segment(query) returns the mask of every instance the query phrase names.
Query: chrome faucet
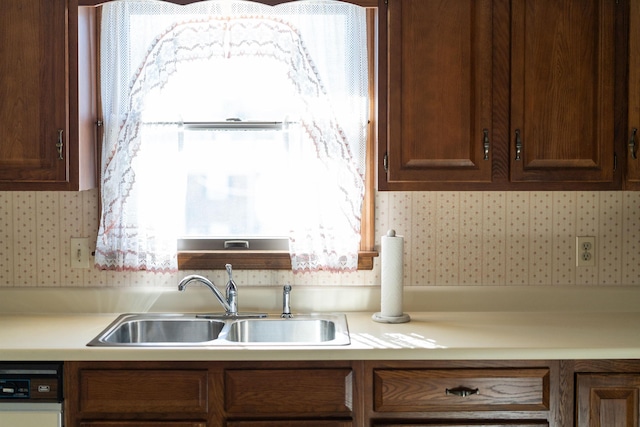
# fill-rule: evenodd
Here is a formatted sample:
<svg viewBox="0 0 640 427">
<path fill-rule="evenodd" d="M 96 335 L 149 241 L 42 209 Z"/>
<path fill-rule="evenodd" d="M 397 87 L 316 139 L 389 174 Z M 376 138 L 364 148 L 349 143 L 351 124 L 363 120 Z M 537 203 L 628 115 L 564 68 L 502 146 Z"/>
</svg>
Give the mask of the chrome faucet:
<svg viewBox="0 0 640 427">
<path fill-rule="evenodd" d="M 291 312 L 290 303 L 290 294 L 292 287 L 288 284 L 283 287 L 283 311 L 281 315 L 282 318 L 292 318 L 293 316 Z"/>
<path fill-rule="evenodd" d="M 184 291 L 189 284 L 193 282 L 199 282 L 207 286 L 214 294 L 219 303 L 224 307 L 227 316 L 237 316 L 237 288 L 233 282 L 235 289 L 233 296 L 229 295 L 225 298 L 212 281 L 200 275 L 189 275 L 181 280 L 178 286 L 178 291 Z"/>
</svg>

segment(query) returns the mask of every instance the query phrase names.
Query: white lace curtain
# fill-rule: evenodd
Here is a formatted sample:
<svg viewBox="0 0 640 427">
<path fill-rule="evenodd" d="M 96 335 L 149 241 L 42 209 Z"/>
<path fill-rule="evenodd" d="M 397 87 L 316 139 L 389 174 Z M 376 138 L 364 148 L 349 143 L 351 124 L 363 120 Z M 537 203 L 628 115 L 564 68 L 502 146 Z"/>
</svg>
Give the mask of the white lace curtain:
<svg viewBox="0 0 640 427">
<path fill-rule="evenodd" d="M 102 91 L 105 131 L 102 160 L 102 213 L 96 251 L 96 265 L 101 269 L 168 272 L 177 270 L 177 208 L 185 182 L 178 151 L 182 119 L 179 108 L 155 109 L 165 86 L 184 64 L 201 61 L 205 65 L 235 57 L 263 57 L 286 64 L 290 82 L 298 96 L 296 111 L 304 143 L 314 155 L 291 179 L 290 195 L 298 201 L 289 240 L 293 272 L 325 270 L 334 271 L 351 271 L 357 268 L 363 194 L 368 98 L 365 9 L 345 3 L 301 1 L 270 8 L 256 3 L 224 0 L 199 2 L 185 7 L 151 0 L 123 1 L 105 3 L 103 11 L 101 46 Z M 348 24 L 355 38 L 349 43 L 337 43 L 312 37 L 321 30 L 328 34 L 341 33 Z M 334 81 L 331 74 L 336 61 L 346 61 L 353 73 L 345 83 Z M 165 123 L 157 126 L 143 126 L 143 122 Z M 146 16 L 157 17 L 154 21 L 139 19 Z"/>
</svg>

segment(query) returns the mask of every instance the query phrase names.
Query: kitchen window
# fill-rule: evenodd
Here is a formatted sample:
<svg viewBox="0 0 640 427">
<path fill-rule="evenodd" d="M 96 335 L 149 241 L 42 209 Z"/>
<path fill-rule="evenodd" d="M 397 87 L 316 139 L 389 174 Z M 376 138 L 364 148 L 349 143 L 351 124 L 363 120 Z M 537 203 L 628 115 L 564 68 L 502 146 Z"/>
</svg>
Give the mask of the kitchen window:
<svg viewBox="0 0 640 427">
<path fill-rule="evenodd" d="M 372 249 L 372 184 L 371 169 L 362 184 L 358 184 L 372 158 L 375 112 L 370 96 L 373 79 L 373 13 L 358 11 L 363 23 L 349 21 L 354 6 L 330 1 L 306 2 L 269 7 L 253 3 L 222 0 L 201 2 L 185 7 L 157 1 L 115 2 L 107 4 L 102 12 L 101 73 L 105 129 L 103 157 L 103 209 L 97 259 L 102 268 L 168 271 L 174 268 L 155 253 L 170 252 L 179 240 L 180 269 L 204 269 L 202 258 L 211 269 L 232 261 L 237 268 L 268 268 L 276 260 L 288 261 L 287 246 L 294 247 L 311 233 L 299 219 L 344 215 L 348 219 L 336 221 L 345 233 L 321 229 L 318 234 L 340 246 L 354 228 L 354 219 L 365 218 L 359 235 L 360 249 Z M 298 256 L 298 271 L 341 270 L 335 267 L 315 268 L 312 257 Z M 343 256 L 333 263 L 354 262 Z M 267 260 L 244 265 L 241 260 Z M 364 54 L 357 52 L 355 46 L 365 46 Z M 291 228 L 303 230 L 292 238 Z M 335 257 L 334 251 L 316 250 Z M 365 71 L 359 75 L 352 72 L 359 67 Z M 140 247 L 151 244 L 153 252 Z M 210 244 L 226 245 L 230 250 Z M 311 247 L 318 242 L 310 237 Z M 291 264 L 296 260 L 292 249 Z"/>
</svg>

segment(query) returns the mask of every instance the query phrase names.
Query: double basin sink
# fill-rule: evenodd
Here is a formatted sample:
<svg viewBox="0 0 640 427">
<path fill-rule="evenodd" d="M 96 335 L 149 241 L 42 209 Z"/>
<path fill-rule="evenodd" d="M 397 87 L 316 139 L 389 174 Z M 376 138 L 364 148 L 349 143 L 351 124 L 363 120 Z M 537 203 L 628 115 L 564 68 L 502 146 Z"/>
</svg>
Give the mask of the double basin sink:
<svg viewBox="0 0 640 427">
<path fill-rule="evenodd" d="M 221 317 L 180 313 L 170 314 L 140 313 L 142 314 L 122 314 L 111 324 L 87 345 L 92 346 L 155 347 L 170 346 L 272 346 L 276 345 L 299 346 L 319 346 L 348 345 L 350 341 L 346 317 L 344 314 L 315 314 L 297 315 L 292 318 L 268 317 L 261 318 Z"/>
</svg>

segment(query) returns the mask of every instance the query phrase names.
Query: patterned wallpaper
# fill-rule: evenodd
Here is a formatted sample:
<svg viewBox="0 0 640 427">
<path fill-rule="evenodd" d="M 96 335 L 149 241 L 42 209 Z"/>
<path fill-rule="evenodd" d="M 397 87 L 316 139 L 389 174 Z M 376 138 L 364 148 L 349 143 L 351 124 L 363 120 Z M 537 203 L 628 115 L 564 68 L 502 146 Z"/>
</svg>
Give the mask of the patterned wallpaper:
<svg viewBox="0 0 640 427">
<path fill-rule="evenodd" d="M 640 285 L 640 192 L 612 192 L 388 192 L 376 194 L 376 240 L 390 228 L 405 237 L 405 286 L 436 285 Z M 117 287 L 140 286 L 173 287 L 186 272 L 174 275 L 164 274 L 108 272 L 70 269 L 70 237 L 89 237 L 94 241 L 98 225 L 98 195 L 96 191 L 79 192 L 0 192 L 0 287 Z M 236 271 L 233 278 L 240 284 L 263 286 L 280 286 L 286 282 L 298 285 L 379 285 L 381 264 L 377 258 L 374 270 L 347 274 L 331 274 L 327 273 L 294 275 L 287 271 Z M 575 236 L 596 236 L 596 267 L 575 267 Z M 218 283 L 225 283 L 224 271 L 202 272 Z"/>
</svg>

